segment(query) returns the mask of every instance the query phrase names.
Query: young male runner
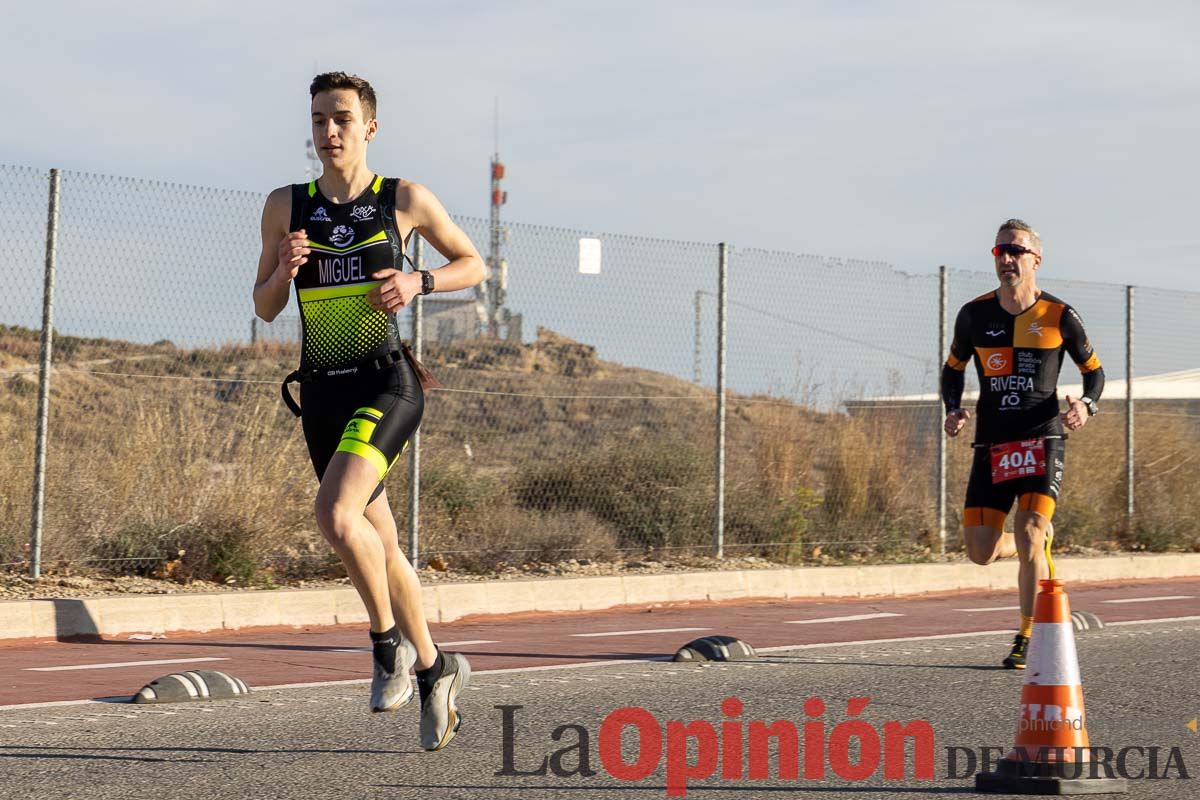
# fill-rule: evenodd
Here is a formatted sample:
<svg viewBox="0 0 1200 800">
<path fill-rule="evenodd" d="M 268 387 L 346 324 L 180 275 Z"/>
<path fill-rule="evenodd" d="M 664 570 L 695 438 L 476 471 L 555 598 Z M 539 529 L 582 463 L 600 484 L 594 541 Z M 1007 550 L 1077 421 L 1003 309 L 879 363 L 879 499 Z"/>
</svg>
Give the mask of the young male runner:
<svg viewBox="0 0 1200 800">
<path fill-rule="evenodd" d="M 342 72 L 318 74 L 310 86 L 313 140 L 324 169 L 318 181 L 275 189 L 267 198 L 262 219 L 262 248 L 253 295 L 257 316 L 271 322 L 287 304 L 290 284 L 295 286 L 303 330 L 300 369 L 288 379 L 300 381 L 303 433 L 320 483 L 315 506 L 318 527 L 340 558 L 369 615 L 374 664 L 370 703 L 371 711 L 395 711 L 414 695 L 408 670 L 415 665 L 421 704 L 420 741 L 427 751 L 444 748 L 462 723 L 455 701 L 469 679 L 469 666 L 462 654 L 440 652 L 433 642 L 423 613 L 418 576 L 399 548 L 397 527 L 384 490 L 384 479 L 422 419 L 424 397 L 420 381 L 399 334 L 394 314 L 420 294 L 469 288 L 485 278 L 484 264 L 473 244 L 449 216 L 432 192 L 420 184 L 377 176 L 366 165 L 367 146 L 378 132 L 375 92 L 367 81 Z M 437 272 L 403 272 L 403 251 L 414 230 L 448 260 Z M 296 409 L 285 381 L 284 399 Z"/>
<path fill-rule="evenodd" d="M 997 559 L 1019 554 L 1020 629 L 1003 666 L 1023 670 L 1032 626 L 1037 580 L 1054 576 L 1050 551 L 1053 534 L 1052 519 L 1063 478 L 1066 429 L 1079 430 L 1095 412 L 1104 386 L 1104 372 L 1074 308 L 1036 286 L 1036 273 L 1042 261 L 1042 239 L 1026 222 L 1012 218 L 999 227 L 992 252 L 1000 288 L 966 303 L 957 316 L 949 356 L 942 372 L 941 391 L 946 411 L 944 431 L 954 438 L 972 415 L 961 407 L 966 363 L 974 356 L 980 386 L 973 463 L 967 489 L 963 520 L 966 553 L 972 561 L 983 566 Z M 1056 389 L 1065 351 L 1083 373 L 1083 398 L 1066 397 L 1067 411 L 1060 415 Z M 1014 499 L 1018 501 L 1014 535 L 1002 531 Z"/>
</svg>

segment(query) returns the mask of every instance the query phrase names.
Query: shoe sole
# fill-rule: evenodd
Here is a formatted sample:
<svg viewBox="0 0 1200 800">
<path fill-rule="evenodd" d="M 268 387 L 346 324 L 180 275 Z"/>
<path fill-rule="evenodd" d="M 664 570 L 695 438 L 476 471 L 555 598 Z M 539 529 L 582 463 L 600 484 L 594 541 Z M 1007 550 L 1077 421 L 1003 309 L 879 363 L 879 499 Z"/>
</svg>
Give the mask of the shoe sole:
<svg viewBox="0 0 1200 800">
<path fill-rule="evenodd" d="M 461 667 L 455 676 L 448 694 L 448 713 L 451 723 L 447 726 L 447 730 L 437 745 L 432 748 L 425 748 L 429 752 L 434 752 L 444 748 L 454 737 L 461 726 L 463 718 L 458 711 L 455 700 L 459 692 L 469 683 L 470 669 L 469 664 L 464 657 L 461 661 Z"/>
<path fill-rule="evenodd" d="M 386 713 L 395 712 L 410 702 L 415 694 L 410 683 L 409 691 L 403 696 L 390 706 L 386 707 L 378 707 L 372 706 L 371 713 Z"/>
</svg>

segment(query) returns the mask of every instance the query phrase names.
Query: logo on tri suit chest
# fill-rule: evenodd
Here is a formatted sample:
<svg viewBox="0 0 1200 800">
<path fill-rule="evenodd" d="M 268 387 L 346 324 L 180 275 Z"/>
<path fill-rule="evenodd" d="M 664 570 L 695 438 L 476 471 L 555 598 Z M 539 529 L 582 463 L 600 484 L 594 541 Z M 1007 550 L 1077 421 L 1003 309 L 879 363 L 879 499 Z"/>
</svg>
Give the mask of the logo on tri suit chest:
<svg viewBox="0 0 1200 800">
<path fill-rule="evenodd" d="M 332 231 L 329 238 L 331 244 L 337 247 L 345 247 L 349 245 L 353 242 L 355 235 L 354 229 L 346 225 L 338 225 Z"/>
<path fill-rule="evenodd" d="M 323 206 L 319 206 L 310 217 L 310 221 L 328 222 L 331 221 L 326 210 Z"/>
<path fill-rule="evenodd" d="M 1009 347 L 1001 348 L 976 348 L 977 359 L 982 366 L 986 377 L 1009 375 L 1013 373 L 1013 348 Z"/>
<path fill-rule="evenodd" d="M 352 220 L 359 222 L 364 222 L 373 219 L 375 211 L 375 206 L 354 206 L 350 215 Z"/>
<path fill-rule="evenodd" d="M 1040 338 L 1043 334 L 1043 329 L 1037 321 L 1031 321 L 1026 332 L 1029 334 L 1035 335 Z"/>
</svg>

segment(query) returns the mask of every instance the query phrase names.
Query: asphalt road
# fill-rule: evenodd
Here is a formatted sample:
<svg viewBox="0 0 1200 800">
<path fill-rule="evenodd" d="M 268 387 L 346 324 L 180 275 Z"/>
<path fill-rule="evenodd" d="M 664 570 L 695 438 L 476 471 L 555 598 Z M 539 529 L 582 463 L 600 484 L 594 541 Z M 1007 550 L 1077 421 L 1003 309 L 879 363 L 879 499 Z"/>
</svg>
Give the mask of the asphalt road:
<svg viewBox="0 0 1200 800">
<path fill-rule="evenodd" d="M 456 740 L 439 754 L 419 751 L 415 703 L 390 716 L 365 712 L 365 687 L 358 683 L 259 691 L 241 700 L 148 707 L 112 703 L 0 709 L 0 796 L 18 798 L 204 798 L 627 798 L 667 797 L 667 756 L 647 747 L 647 757 L 658 766 L 640 781 L 614 778 L 600 752 L 607 740 L 610 762 L 615 750 L 601 723 L 615 710 L 633 706 L 664 731 L 664 753 L 683 738 L 669 720 L 706 721 L 721 733 L 726 723 L 746 731 L 752 720 L 823 724 L 827 751 L 824 779 L 804 778 L 808 750 L 799 755 L 801 776 L 794 780 L 723 777 L 720 764 L 711 778 L 687 780 L 687 797 L 774 797 L 793 792 L 820 798 L 918 798 L 973 793 L 973 778 L 948 775 L 947 747 L 1009 749 L 1014 739 L 1023 673 L 994 668 L 1010 637 L 1008 633 L 970 632 L 874 643 L 819 643 L 764 652 L 758 662 L 688 666 L 648 661 L 479 672 L 462 700 L 466 723 Z M 1196 663 L 1200 648 L 1200 620 L 1127 623 L 1078 635 L 1077 643 L 1092 745 L 1145 748 L 1128 761 L 1134 769 L 1147 767 L 1149 746 L 1160 747 L 1158 771 L 1173 757 L 1167 779 L 1129 781 L 1130 798 L 1192 798 L 1200 796 L 1200 736 L 1186 727 L 1200 712 Z M 857 716 L 879 733 L 888 721 L 928 720 L 933 732 L 933 778 L 915 779 L 912 745 L 903 760 L 904 779 L 884 780 L 881 767 L 863 781 L 840 777 L 833 768 L 835 743 L 851 697 L 869 697 L 871 703 Z M 509 773 L 536 771 L 543 758 L 561 750 L 558 772 L 579 773 L 581 749 L 593 774 L 505 775 L 505 712 L 498 706 L 510 706 Z M 629 764 L 638 760 L 637 737 L 627 728 L 622 758 Z M 731 696 L 745 703 L 741 713 L 723 713 L 722 703 Z M 693 746 L 671 764 L 695 763 L 703 753 Z M 738 753 L 713 749 L 717 762 L 738 765 Z M 777 776 L 778 755 L 768 752 L 771 776 Z M 812 698 L 824 700 L 825 714 L 814 712 Z M 843 765 L 862 755 L 852 749 Z M 966 771 L 960 752 L 957 775 Z M 670 779 L 680 789 L 679 769 Z"/>
</svg>

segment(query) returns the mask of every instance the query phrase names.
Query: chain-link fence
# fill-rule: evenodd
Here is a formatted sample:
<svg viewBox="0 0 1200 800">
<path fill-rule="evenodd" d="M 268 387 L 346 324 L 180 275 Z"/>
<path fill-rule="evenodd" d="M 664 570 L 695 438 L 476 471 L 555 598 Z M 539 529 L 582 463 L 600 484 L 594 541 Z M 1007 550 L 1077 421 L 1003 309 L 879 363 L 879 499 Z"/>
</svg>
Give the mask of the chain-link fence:
<svg viewBox="0 0 1200 800">
<path fill-rule="evenodd" d="M 950 326 L 960 305 L 996 286 L 993 273 L 947 270 L 929 275 L 908 275 L 882 264 L 728 247 L 727 296 L 721 297 L 720 246 L 508 224 L 502 253 L 508 264 L 506 336 L 484 336 L 473 291 L 424 298 L 419 337 L 424 359 L 447 387 L 429 395 L 419 447 L 419 513 L 399 525 L 422 555 L 469 567 L 566 558 L 606 559 L 644 551 L 751 554 L 787 561 L 882 557 L 909 558 L 959 545 L 956 531 L 970 453 L 966 440 L 944 443 L 936 388 L 944 356 L 938 310 L 944 301 Z M 33 513 L 49 183 L 44 172 L 0 165 L 0 238 L 8 254 L 0 275 L 10 290 L 0 296 L 0 429 L 7 445 L 0 457 L 0 565 L 29 570 L 39 526 L 43 570 L 88 565 L 101 569 L 250 581 L 268 574 L 280 580 L 338 569 L 311 516 L 316 485 L 297 422 L 279 401 L 279 381 L 299 360 L 300 327 L 294 302 L 270 325 L 254 318 L 250 296 L 259 249 L 260 195 L 74 173 L 60 175 L 43 516 Z M 1056 280 L 1043 268 L 1043 287 L 1079 309 L 1109 378 L 1102 414 L 1071 440 L 1056 530 L 1066 544 L 1154 548 L 1190 546 L 1200 503 L 1196 446 L 1200 431 L 1195 371 L 1200 365 L 1200 295 Z M 1129 300 L 1136 312 L 1130 353 L 1140 394 L 1130 429 L 1124 397 Z M 388 480 L 392 507 L 403 519 L 414 472 L 397 465 Z M 488 242 L 488 221 L 455 217 L 475 243 Z M 600 258 L 581 265 L 583 240 L 598 242 Z M 726 403 L 719 405 L 718 364 L 725 365 Z M 426 263 L 436 268 L 438 254 L 425 246 Z M 404 311 L 400 329 L 413 330 L 412 315 Z M 1061 383 L 1079 382 L 1069 365 Z"/>
</svg>

